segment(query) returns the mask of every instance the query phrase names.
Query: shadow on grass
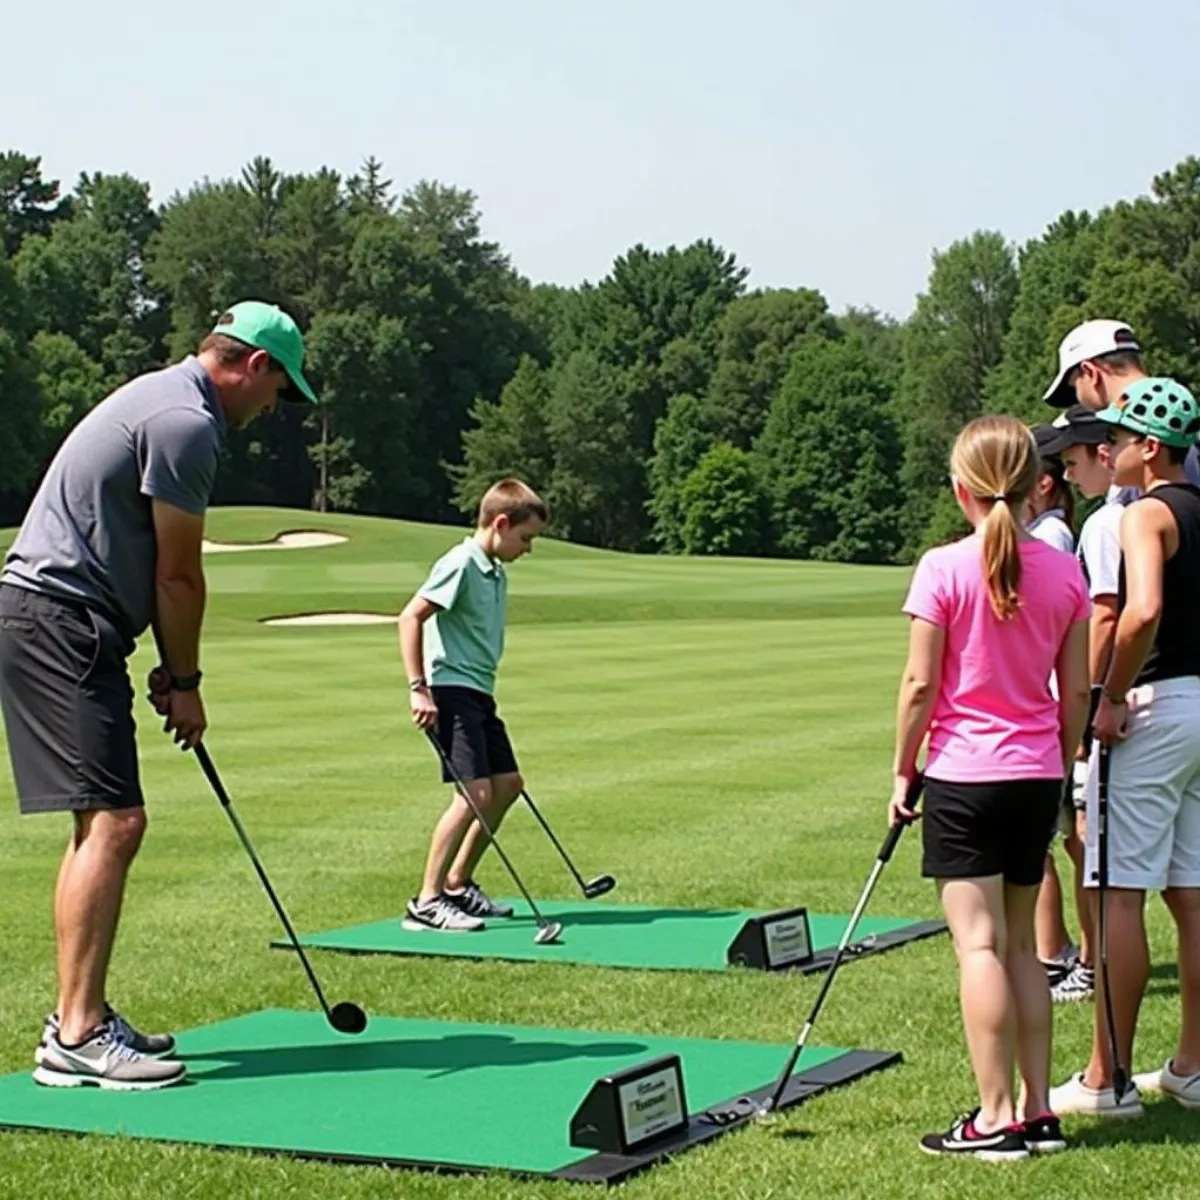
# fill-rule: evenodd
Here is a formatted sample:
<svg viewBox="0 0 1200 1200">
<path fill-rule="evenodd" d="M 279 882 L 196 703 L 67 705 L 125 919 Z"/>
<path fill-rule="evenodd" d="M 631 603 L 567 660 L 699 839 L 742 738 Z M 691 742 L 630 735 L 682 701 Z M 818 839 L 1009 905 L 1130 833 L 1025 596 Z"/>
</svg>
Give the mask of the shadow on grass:
<svg viewBox="0 0 1200 1200">
<path fill-rule="evenodd" d="M 1150 980 L 1145 994 L 1153 996 L 1178 994 L 1178 972 L 1177 965 L 1173 962 L 1160 962 L 1152 965 L 1150 973 Z"/>
<path fill-rule="evenodd" d="M 582 1058 L 613 1058 L 648 1053 L 647 1045 L 629 1040 L 580 1044 L 522 1040 L 499 1034 L 466 1034 L 441 1038 L 383 1041 L 238 1050 L 181 1055 L 190 1067 L 199 1067 L 197 1082 L 279 1076 L 294 1076 L 330 1073 L 350 1074 L 381 1071 L 414 1071 L 436 1078 L 487 1067 L 517 1067 Z M 201 1068 L 206 1062 L 216 1064 L 213 1069 Z"/>
<path fill-rule="evenodd" d="M 1155 1098 L 1144 1103 L 1145 1115 L 1140 1119 L 1102 1119 L 1077 1129 L 1068 1128 L 1067 1138 L 1072 1145 L 1082 1148 L 1096 1149 L 1132 1145 L 1195 1145 L 1197 1141 L 1196 1114 L 1188 1112 L 1170 1098 Z"/>
</svg>

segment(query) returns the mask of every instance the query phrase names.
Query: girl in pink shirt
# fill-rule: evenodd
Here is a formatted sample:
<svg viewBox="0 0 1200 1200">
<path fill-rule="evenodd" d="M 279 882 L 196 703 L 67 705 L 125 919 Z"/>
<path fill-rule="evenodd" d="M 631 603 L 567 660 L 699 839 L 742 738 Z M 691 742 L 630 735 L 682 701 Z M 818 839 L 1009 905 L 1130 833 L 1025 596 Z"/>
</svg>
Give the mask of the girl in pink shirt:
<svg viewBox="0 0 1200 1200">
<path fill-rule="evenodd" d="M 904 609 L 911 619 L 909 655 L 898 702 L 894 793 L 889 814 L 892 824 L 917 818 L 905 801 L 926 735 L 923 874 L 936 880 L 959 965 L 963 1025 L 979 1092 L 979 1105 L 945 1131 L 922 1137 L 921 1148 L 931 1153 L 967 1154 L 994 1162 L 1065 1148 L 1059 1123 L 1048 1108 L 1052 1007 L 1046 974 L 1035 953 L 1034 912 L 1047 848 L 1051 843 L 1063 787 L 1086 721 L 1089 697 L 1087 646 L 1089 606 L 1086 585 L 1076 557 L 1033 538 L 1018 519 L 1040 473 L 1036 442 L 1026 427 L 1014 418 L 989 415 L 965 426 L 952 449 L 951 480 L 957 502 L 976 532 L 963 540 L 926 552 L 916 568 Z M 1019 1117 L 1013 1094 L 1014 1059 L 1020 1066 L 1025 1101 Z M 1048 685 L 1056 676 L 1058 698 Z"/>
</svg>

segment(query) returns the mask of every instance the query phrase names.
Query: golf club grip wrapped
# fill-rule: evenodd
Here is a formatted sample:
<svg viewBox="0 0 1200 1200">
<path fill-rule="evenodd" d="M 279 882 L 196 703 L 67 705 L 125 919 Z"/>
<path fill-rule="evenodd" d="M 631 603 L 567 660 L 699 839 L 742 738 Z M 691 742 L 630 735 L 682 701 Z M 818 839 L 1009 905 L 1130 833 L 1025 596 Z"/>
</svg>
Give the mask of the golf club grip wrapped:
<svg viewBox="0 0 1200 1200">
<path fill-rule="evenodd" d="M 903 822 L 889 828 L 878 855 L 879 861 L 887 863 L 892 855 L 907 824 Z M 918 805 L 924 784 L 924 778 L 923 773 L 917 772 L 910 784 L 907 795 L 907 800 L 909 809 L 915 809 Z"/>
<path fill-rule="evenodd" d="M 1086 755 L 1090 756 L 1094 740 L 1093 726 L 1103 693 L 1103 685 L 1092 685 L 1090 693 L 1088 713 L 1084 730 L 1081 740 L 1081 745 Z"/>
</svg>

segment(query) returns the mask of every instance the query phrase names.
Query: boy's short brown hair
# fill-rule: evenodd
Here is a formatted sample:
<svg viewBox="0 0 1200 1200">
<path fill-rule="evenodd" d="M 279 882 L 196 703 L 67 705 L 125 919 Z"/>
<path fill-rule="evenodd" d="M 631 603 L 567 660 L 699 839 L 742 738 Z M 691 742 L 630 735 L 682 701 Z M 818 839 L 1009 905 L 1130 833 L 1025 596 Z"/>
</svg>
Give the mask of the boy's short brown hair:
<svg viewBox="0 0 1200 1200">
<path fill-rule="evenodd" d="M 514 478 L 505 478 L 490 487 L 484 495 L 479 506 L 477 524 L 479 528 L 487 528 L 501 515 L 508 517 L 511 525 L 519 525 L 536 516 L 543 522 L 548 521 L 548 508 L 536 492 L 521 480 Z"/>
</svg>

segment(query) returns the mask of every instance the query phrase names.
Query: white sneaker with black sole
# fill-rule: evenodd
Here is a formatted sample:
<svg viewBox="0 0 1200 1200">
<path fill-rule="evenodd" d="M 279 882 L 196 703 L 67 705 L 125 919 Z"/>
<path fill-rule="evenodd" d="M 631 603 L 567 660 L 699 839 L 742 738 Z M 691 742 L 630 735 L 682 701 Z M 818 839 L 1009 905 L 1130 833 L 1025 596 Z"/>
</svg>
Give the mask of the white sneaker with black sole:
<svg viewBox="0 0 1200 1200">
<path fill-rule="evenodd" d="M 500 904 L 493 900 L 473 881 L 469 881 L 461 890 L 448 890 L 444 893 L 450 901 L 458 906 L 466 913 L 474 917 L 504 919 L 511 918 L 514 914 L 514 910 L 511 906 Z"/>
<path fill-rule="evenodd" d="M 927 1154 L 975 1158 L 987 1162 L 1017 1161 L 1029 1158 L 1030 1152 L 1023 1135 L 1023 1127 L 1019 1125 L 1005 1128 L 989 1133 L 980 1133 L 973 1124 L 980 1111 L 976 1109 L 957 1118 L 947 1131 L 925 1135 L 920 1141 L 920 1148 Z"/>
<path fill-rule="evenodd" d="M 43 1048 L 40 1062 L 33 1072 L 34 1081 L 45 1086 L 67 1088 L 93 1086 L 106 1090 L 129 1091 L 157 1090 L 178 1083 L 186 1077 L 186 1068 L 182 1062 L 152 1058 L 140 1053 L 125 1041 L 112 1021 L 107 1019 L 79 1046 L 63 1046 L 57 1034 L 51 1035 Z"/>
<path fill-rule="evenodd" d="M 479 931 L 486 928 L 484 921 L 466 912 L 444 893 L 429 901 L 421 902 L 416 896 L 406 904 L 406 915 L 401 922 L 402 928 L 412 931 L 435 931 L 461 933 Z"/>
</svg>

